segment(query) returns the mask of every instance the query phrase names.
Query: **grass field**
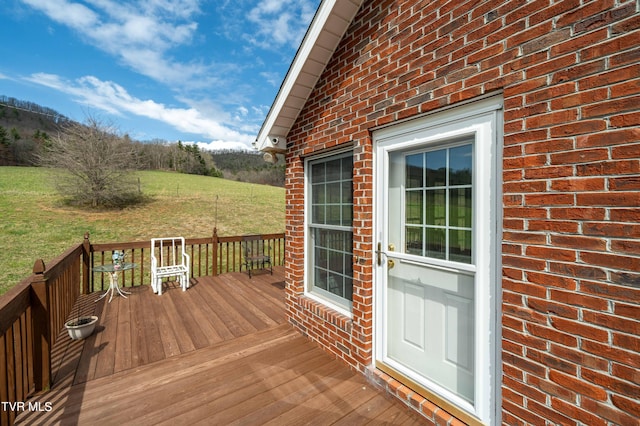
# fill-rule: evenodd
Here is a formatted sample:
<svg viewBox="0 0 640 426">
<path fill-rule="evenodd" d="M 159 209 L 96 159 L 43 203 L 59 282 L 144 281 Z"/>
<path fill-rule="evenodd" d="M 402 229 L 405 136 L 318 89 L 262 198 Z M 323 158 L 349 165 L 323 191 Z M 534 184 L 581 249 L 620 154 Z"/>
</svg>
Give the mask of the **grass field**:
<svg viewBox="0 0 640 426">
<path fill-rule="evenodd" d="M 44 168 L 0 167 L 0 295 L 30 274 L 35 260 L 42 258 L 46 263 L 74 244 L 82 242 L 85 232 L 89 232 L 93 243 L 141 241 L 160 236 L 204 237 L 211 235 L 216 224 L 220 237 L 255 233 L 272 233 L 285 232 L 285 210 L 284 189 L 267 186 L 243 183 L 210 177 L 151 171 L 138 173 L 142 192 L 150 198 L 149 202 L 139 206 L 117 211 L 97 211 L 74 208 L 63 205 L 53 186 L 55 176 L 52 171 Z"/>
</svg>

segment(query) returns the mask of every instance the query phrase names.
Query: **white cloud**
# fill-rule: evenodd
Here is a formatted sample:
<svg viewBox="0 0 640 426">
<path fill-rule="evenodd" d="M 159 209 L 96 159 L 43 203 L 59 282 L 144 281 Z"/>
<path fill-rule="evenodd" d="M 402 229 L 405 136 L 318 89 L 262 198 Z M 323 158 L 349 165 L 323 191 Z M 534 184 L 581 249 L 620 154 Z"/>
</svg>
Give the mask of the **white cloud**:
<svg viewBox="0 0 640 426">
<path fill-rule="evenodd" d="M 26 80 L 72 95 L 79 102 L 93 108 L 97 108 L 110 114 L 121 115 L 128 113 L 160 121 L 182 132 L 201 135 L 213 139 L 217 145 L 239 146 L 250 147 L 255 137 L 255 133 L 244 133 L 243 131 L 234 129 L 222 123 L 222 120 L 203 115 L 197 108 L 178 108 L 170 107 L 152 100 L 143 100 L 132 96 L 121 86 L 113 82 L 100 80 L 92 76 L 86 76 L 71 82 L 51 74 L 39 73 L 32 76 Z"/>
<path fill-rule="evenodd" d="M 247 19 L 255 25 L 255 33 L 246 35 L 250 42 L 263 48 L 278 48 L 287 45 L 293 48 L 298 47 L 315 12 L 317 2 L 306 0 L 263 0 L 247 14 Z"/>
<path fill-rule="evenodd" d="M 56 22 L 69 27 L 81 34 L 90 44 L 118 58 L 125 64 L 140 73 L 160 82 L 178 84 L 204 74 L 207 68 L 197 63 L 179 63 L 171 59 L 168 54 L 170 50 L 191 42 L 198 28 L 198 24 L 194 19 L 200 12 L 197 0 L 174 1 L 166 0 L 156 0 L 137 3 L 107 0 L 93 0 L 86 5 L 67 0 L 21 0 L 26 4 L 43 13 Z"/>
</svg>

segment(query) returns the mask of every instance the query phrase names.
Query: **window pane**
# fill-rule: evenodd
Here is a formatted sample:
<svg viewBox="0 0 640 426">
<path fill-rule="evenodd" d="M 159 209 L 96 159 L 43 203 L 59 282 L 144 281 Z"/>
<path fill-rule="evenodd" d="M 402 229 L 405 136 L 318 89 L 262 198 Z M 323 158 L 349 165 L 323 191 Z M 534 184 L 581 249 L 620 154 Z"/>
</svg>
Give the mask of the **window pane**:
<svg viewBox="0 0 640 426">
<path fill-rule="evenodd" d="M 315 164 L 312 166 L 311 173 L 312 183 L 317 183 L 326 181 L 325 180 L 325 164 L 323 163 L 317 163 L 319 164 Z"/>
<path fill-rule="evenodd" d="M 327 215 L 325 223 L 327 224 L 334 225 L 340 225 L 342 224 L 341 217 L 341 213 L 342 209 L 340 205 L 331 205 L 327 206 Z"/>
<path fill-rule="evenodd" d="M 461 227 L 472 228 L 472 192 L 471 188 L 459 188 L 457 189 L 450 189 L 449 203 L 450 209 L 449 225 L 453 227 Z"/>
<path fill-rule="evenodd" d="M 341 225 L 344 226 L 352 226 L 353 217 L 352 216 L 352 211 L 353 209 L 351 205 L 347 205 L 349 206 L 343 206 L 342 209 L 342 221 Z"/>
<path fill-rule="evenodd" d="M 314 184 L 312 187 L 312 202 L 313 204 L 317 204 L 326 203 L 325 192 L 325 185 L 323 184 Z"/>
<path fill-rule="evenodd" d="M 354 157 L 351 156 L 344 158 L 342 160 L 342 174 L 341 179 L 344 180 L 352 180 L 353 166 L 353 158 Z"/>
<path fill-rule="evenodd" d="M 342 182 L 341 193 L 341 202 L 347 204 L 351 204 L 353 200 L 353 187 L 352 182 L 353 181 L 349 180 L 348 181 L 344 181 Z"/>
<path fill-rule="evenodd" d="M 344 298 L 351 301 L 353 300 L 353 282 L 352 278 L 348 277 L 344 277 Z"/>
<path fill-rule="evenodd" d="M 322 205 L 316 205 L 312 206 L 312 222 L 316 224 L 324 224 L 325 222 L 325 209 L 324 205 L 320 204 Z"/>
<path fill-rule="evenodd" d="M 318 267 L 326 269 L 328 267 L 327 250 L 323 248 L 317 247 L 315 249 L 315 266 Z"/>
<path fill-rule="evenodd" d="M 426 190 L 426 197 L 425 205 L 426 215 L 426 224 L 429 225 L 446 226 L 446 192 L 443 188 L 437 190 Z"/>
<path fill-rule="evenodd" d="M 446 233 L 445 229 L 437 228 L 426 228 L 426 251 L 425 255 L 431 257 L 442 259 L 446 259 Z"/>
<path fill-rule="evenodd" d="M 406 157 L 406 188 L 420 188 L 424 185 L 423 174 L 423 154 L 414 154 Z"/>
<path fill-rule="evenodd" d="M 316 268 L 315 267 L 314 274 L 314 286 L 322 289 L 327 290 L 327 271 L 322 269 Z"/>
<path fill-rule="evenodd" d="M 450 260 L 467 263 L 472 263 L 471 255 L 472 256 L 471 246 L 472 240 L 472 234 L 470 230 L 450 230 Z"/>
<path fill-rule="evenodd" d="M 450 149 L 449 180 L 449 185 L 472 185 L 472 144 L 462 146 L 453 148 Z"/>
<path fill-rule="evenodd" d="M 406 227 L 406 247 L 405 252 L 409 254 L 419 255 L 423 255 L 423 239 L 422 234 L 424 229 L 420 227 Z"/>
<path fill-rule="evenodd" d="M 333 251 L 329 251 L 329 269 L 333 271 L 338 271 L 345 272 L 343 258 L 343 253 L 341 252 Z"/>
<path fill-rule="evenodd" d="M 446 150 L 439 150 L 425 153 L 426 159 L 426 187 L 444 186 L 446 185 Z"/>
<path fill-rule="evenodd" d="M 342 275 L 337 274 L 333 273 L 329 273 L 328 278 L 328 287 L 327 289 L 329 292 L 341 297 L 344 297 L 343 279 Z"/>
<path fill-rule="evenodd" d="M 338 181 L 341 179 L 342 163 L 341 159 L 336 159 L 326 163 L 326 181 L 329 182 L 334 181 Z"/>
<path fill-rule="evenodd" d="M 423 224 L 423 214 L 424 210 L 423 205 L 423 190 L 415 190 L 413 191 L 408 191 L 406 194 L 406 207 L 405 205 L 406 213 L 406 224 Z"/>
<path fill-rule="evenodd" d="M 330 183 L 326 185 L 326 195 L 328 203 L 341 203 L 341 182 L 335 183 Z"/>
</svg>

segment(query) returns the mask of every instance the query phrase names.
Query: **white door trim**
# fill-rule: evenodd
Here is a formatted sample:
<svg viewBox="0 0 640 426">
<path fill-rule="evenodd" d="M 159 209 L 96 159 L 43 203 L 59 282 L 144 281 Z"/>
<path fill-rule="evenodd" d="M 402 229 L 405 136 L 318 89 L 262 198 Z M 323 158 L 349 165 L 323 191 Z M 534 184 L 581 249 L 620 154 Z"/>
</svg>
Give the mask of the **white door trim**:
<svg viewBox="0 0 640 426">
<path fill-rule="evenodd" d="M 500 420 L 500 314 L 500 258 L 501 228 L 499 221 L 501 217 L 501 195 L 502 103 L 501 97 L 493 97 L 375 131 L 373 135 L 374 153 L 374 250 L 380 241 L 384 250 L 387 246 L 387 195 L 389 162 L 387 157 L 390 152 L 439 143 L 463 135 L 475 134 L 474 153 L 474 210 L 480 214 L 474 214 L 474 265 L 454 265 L 458 270 L 479 275 L 476 286 L 475 317 L 475 333 L 477 345 L 474 359 L 478 369 L 475 381 L 476 401 L 474 405 L 466 403 L 452 394 L 429 383 L 426 388 L 485 423 L 493 424 Z M 399 367 L 386 357 L 384 335 L 386 304 L 386 265 L 374 267 L 374 362 L 385 364 L 392 368 Z M 451 268 L 451 262 L 430 259 L 429 263 L 435 267 Z M 490 173 L 481 173 L 482 167 Z M 373 253 L 374 264 L 378 254 Z M 488 332 L 491 342 L 486 341 Z M 408 378 L 415 381 L 409 372 Z"/>
</svg>

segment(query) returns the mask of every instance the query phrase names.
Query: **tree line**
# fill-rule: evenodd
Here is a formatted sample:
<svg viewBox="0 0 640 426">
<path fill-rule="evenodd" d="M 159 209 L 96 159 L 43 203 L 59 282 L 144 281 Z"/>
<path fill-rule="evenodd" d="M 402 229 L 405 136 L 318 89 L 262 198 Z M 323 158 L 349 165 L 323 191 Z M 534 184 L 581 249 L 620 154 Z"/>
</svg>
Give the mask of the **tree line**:
<svg viewBox="0 0 640 426">
<path fill-rule="evenodd" d="M 122 139 L 132 154 L 134 160 L 129 166 L 136 170 L 165 170 L 191 174 L 219 177 L 241 181 L 278 186 L 284 186 L 284 165 L 271 165 L 263 161 L 261 154 L 255 152 L 239 151 L 212 151 L 202 150 L 196 145 L 178 141 L 177 143 L 159 139 L 147 141 L 137 141 L 130 138 L 128 134 L 119 135 L 116 129 L 91 117 L 83 124 L 77 123 L 52 109 L 40 106 L 34 103 L 0 95 L 0 165 L 15 165 L 34 166 L 43 165 L 42 157 L 52 145 L 52 141 L 67 130 L 76 126 L 99 127 Z"/>
</svg>

